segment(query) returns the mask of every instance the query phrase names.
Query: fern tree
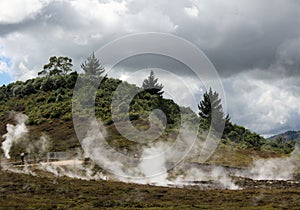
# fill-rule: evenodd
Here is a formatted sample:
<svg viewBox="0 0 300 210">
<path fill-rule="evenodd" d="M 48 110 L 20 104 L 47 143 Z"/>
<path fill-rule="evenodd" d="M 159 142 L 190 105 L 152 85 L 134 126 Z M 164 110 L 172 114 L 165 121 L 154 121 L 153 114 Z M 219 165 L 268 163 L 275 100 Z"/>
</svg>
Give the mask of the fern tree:
<svg viewBox="0 0 300 210">
<path fill-rule="evenodd" d="M 85 74 L 90 75 L 99 76 L 105 72 L 105 70 L 103 66 L 101 64 L 99 60 L 95 57 L 94 52 L 81 64 L 81 67 L 85 73 Z"/>
<path fill-rule="evenodd" d="M 155 75 L 152 69 L 150 73 L 150 74 L 147 79 L 144 80 L 142 86 L 143 89 L 148 92 L 152 94 L 156 94 L 162 96 L 162 95 L 164 92 L 163 90 L 162 92 L 163 86 L 163 85 L 158 83 L 158 78 L 155 78 Z"/>
</svg>

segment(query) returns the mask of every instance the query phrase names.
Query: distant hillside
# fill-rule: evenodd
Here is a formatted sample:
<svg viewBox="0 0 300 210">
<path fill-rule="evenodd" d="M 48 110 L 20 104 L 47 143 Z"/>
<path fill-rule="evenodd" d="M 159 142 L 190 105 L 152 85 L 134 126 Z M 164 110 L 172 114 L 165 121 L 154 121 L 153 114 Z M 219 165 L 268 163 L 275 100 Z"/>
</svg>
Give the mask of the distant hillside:
<svg viewBox="0 0 300 210">
<path fill-rule="evenodd" d="M 280 138 L 284 141 L 295 141 L 300 142 L 300 131 L 288 131 L 286 132 L 272 136 L 267 139 L 272 140 L 276 140 Z"/>
</svg>

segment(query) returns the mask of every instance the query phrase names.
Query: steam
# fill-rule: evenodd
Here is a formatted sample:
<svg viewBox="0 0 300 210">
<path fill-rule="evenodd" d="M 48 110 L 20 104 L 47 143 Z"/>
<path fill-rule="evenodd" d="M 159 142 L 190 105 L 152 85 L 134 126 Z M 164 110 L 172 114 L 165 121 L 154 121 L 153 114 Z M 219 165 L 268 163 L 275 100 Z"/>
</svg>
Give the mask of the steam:
<svg viewBox="0 0 300 210">
<path fill-rule="evenodd" d="M 296 170 L 299 168 L 300 155 L 298 146 L 296 147 L 289 157 L 280 158 L 260 159 L 254 161 L 251 168 L 245 172 L 239 175 L 243 176 L 256 180 L 292 180 Z"/>
<path fill-rule="evenodd" d="M 3 135 L 4 140 L 5 139 L 1 147 L 3 151 L 6 158 L 9 159 L 11 158 L 9 154 L 10 152 L 10 150 L 13 144 L 19 142 L 28 132 L 28 130 L 25 124 L 25 121 L 29 118 L 25 115 L 20 113 L 17 113 L 15 116 L 15 120 L 17 123 L 17 125 L 15 125 L 7 124 L 7 133 Z"/>
<path fill-rule="evenodd" d="M 111 180 L 142 184 L 148 184 L 160 186 L 180 187 L 195 186 L 205 189 L 209 188 L 234 190 L 241 189 L 233 180 L 233 177 L 246 177 L 255 180 L 292 180 L 296 170 L 299 169 L 298 164 L 300 160 L 299 150 L 298 146 L 290 156 L 281 158 L 261 159 L 255 160 L 249 168 L 243 170 L 226 168 L 221 166 L 207 165 L 199 163 L 191 163 L 188 159 L 203 148 L 203 141 L 199 139 L 193 142 L 194 136 L 190 135 L 190 128 L 184 127 L 184 131 L 180 132 L 176 142 L 164 141 L 152 142 L 138 148 L 136 155 L 132 156 L 130 152 L 123 154 L 117 152 L 106 142 L 105 138 L 107 134 L 106 128 L 99 122 L 91 121 L 87 134 L 81 143 L 84 153 L 79 152 L 78 156 L 68 160 L 53 162 L 42 162 L 30 165 L 25 162 L 25 166 L 14 166 L 7 160 L 1 161 L 1 169 L 16 173 L 31 174 L 29 175 L 37 176 L 39 170 L 48 172 L 52 174 L 56 177 L 60 177 L 64 176 L 77 179 L 88 180 Z M 7 125 L 7 133 L 3 136 L 5 140 L 2 144 L 2 148 L 7 159 L 10 158 L 9 153 L 13 144 L 18 142 L 28 134 L 28 130 L 25 125 L 28 116 L 22 114 L 16 114 L 15 119 L 17 123 L 15 126 L 10 124 Z M 29 142 L 26 148 L 26 152 L 37 154 L 42 157 L 49 151 L 50 143 L 49 139 L 46 135 L 42 135 L 39 140 L 33 142 Z M 92 158 L 92 162 L 86 162 L 82 160 L 86 158 Z M 100 171 L 99 165 L 108 172 Z M 186 159 L 179 161 L 178 156 Z M 186 156 L 186 151 L 189 151 L 189 157 Z M 191 144 L 193 147 L 189 148 Z"/>
<path fill-rule="evenodd" d="M 26 149 L 25 149 L 27 153 L 33 156 L 36 162 L 37 160 L 38 162 L 44 159 L 47 152 L 49 151 L 50 145 L 49 137 L 45 134 L 41 134 L 43 135 L 36 141 L 32 141 L 28 142 Z"/>
<path fill-rule="evenodd" d="M 171 180 L 175 186 L 199 186 L 204 189 L 210 188 L 236 190 L 241 188 L 235 184 L 231 178 L 231 174 L 225 168 L 218 166 L 198 164 L 198 163 L 191 164 L 186 163 L 174 169 L 172 173 L 176 173 Z M 201 186 L 199 184 L 199 183 L 206 184 Z"/>
<path fill-rule="evenodd" d="M 150 183 L 161 185 L 165 185 L 168 183 L 167 178 L 167 170 L 165 156 L 164 151 L 165 153 L 165 145 L 163 144 L 157 144 L 157 145 L 147 148 L 143 149 L 142 155 L 139 161 L 140 162 L 138 166 L 139 171 L 140 171 L 144 178 L 139 180 L 140 183 L 145 184 L 147 183 L 152 184 Z M 154 156 L 154 161 L 153 159 Z"/>
<path fill-rule="evenodd" d="M 34 145 L 37 149 L 38 148 L 41 153 L 45 153 L 45 152 L 49 151 L 50 144 L 48 136 L 45 134 L 43 134 L 40 138 Z"/>
<path fill-rule="evenodd" d="M 159 186 L 192 186 L 194 183 L 204 181 L 211 181 L 216 183 L 215 186 L 224 189 L 240 189 L 237 185 L 234 184 L 229 174 L 222 167 L 213 166 L 208 170 L 202 170 L 201 163 L 194 167 L 189 165 L 189 163 L 182 162 L 181 164 L 177 165 L 175 161 L 179 157 L 184 158 L 188 147 L 190 152 L 193 148 L 189 148 L 190 146 L 195 144 L 193 136 L 189 136 L 189 129 L 185 127 L 176 140 L 176 142 L 171 143 L 167 141 L 152 142 L 141 148 L 140 156 L 135 158 L 130 158 L 113 150 L 105 141 L 106 131 L 105 127 L 99 122 L 91 122 L 89 129 L 86 136 L 81 143 L 87 157 L 91 157 L 94 161 L 105 169 L 109 169 L 111 173 L 110 175 L 110 179 L 126 182 L 144 184 L 149 184 Z M 203 143 L 199 140 L 197 144 L 196 144 L 199 149 Z"/>
<path fill-rule="evenodd" d="M 109 178 L 103 174 L 104 173 L 98 171 L 96 172 L 94 167 L 96 166 L 93 164 L 84 165 L 83 161 L 77 160 L 79 159 L 73 159 L 75 160 L 62 161 L 58 162 L 46 163 L 40 163 L 38 167 L 38 169 L 51 173 L 57 177 L 61 177 L 65 176 L 71 178 L 85 180 L 106 180 Z"/>
<path fill-rule="evenodd" d="M 2 160 L 0 166 L 1 170 L 8 171 L 14 173 L 26 174 L 29 175 L 36 176 L 36 173 L 32 171 L 28 165 L 26 163 L 24 166 L 18 167 L 13 166 L 11 163 L 6 160 Z"/>
</svg>

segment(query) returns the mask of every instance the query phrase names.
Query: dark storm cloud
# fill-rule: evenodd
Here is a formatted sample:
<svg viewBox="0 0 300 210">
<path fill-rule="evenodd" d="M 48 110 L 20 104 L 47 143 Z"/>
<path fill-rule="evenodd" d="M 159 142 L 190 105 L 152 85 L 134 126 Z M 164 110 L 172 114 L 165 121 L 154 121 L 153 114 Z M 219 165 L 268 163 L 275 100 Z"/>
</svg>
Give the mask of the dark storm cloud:
<svg viewBox="0 0 300 210">
<path fill-rule="evenodd" d="M 133 56 L 124 60 L 120 62 L 116 66 L 116 68 L 120 67 L 126 69 L 138 70 L 145 69 L 161 69 L 175 73 L 182 76 L 188 75 L 191 76 L 195 76 L 189 68 L 188 66 L 187 66 L 183 63 L 173 58 L 167 56 L 154 54 L 141 54 L 143 55 L 139 55 Z"/>
<path fill-rule="evenodd" d="M 91 11 L 94 4 L 84 7 L 79 11 L 75 3 L 64 1 L 54 1 L 47 4 L 33 17 L 25 18 L 21 23 L 1 24 L 0 31 L 0 36 L 8 35 L 14 32 L 32 31 L 33 36 L 37 33 L 45 34 L 49 30 L 50 34 L 61 28 L 63 33 L 73 34 L 73 38 L 88 45 L 94 42 L 91 38 L 91 33 L 98 31 L 101 36 L 101 40 L 96 42 L 99 48 L 113 38 L 133 32 L 152 31 L 169 32 L 185 38 L 195 44 L 206 53 L 220 74 L 226 77 L 239 72 L 257 68 L 271 71 L 270 66 L 276 64 L 278 57 L 282 56 L 280 53 L 287 43 L 300 37 L 300 7 L 298 1 L 288 0 L 260 1 L 256 0 L 242 2 L 235 0 L 225 3 L 217 0 L 207 1 L 177 1 L 170 6 L 169 2 L 156 0 L 152 2 L 142 0 L 138 1 L 118 1 L 118 3 L 125 2 L 126 10 L 121 15 L 118 11 L 113 18 L 119 18 L 115 26 L 110 28 L 109 24 L 105 24 L 104 18 L 100 15 L 101 11 Z M 287 73 L 298 73 L 294 67 L 300 60 L 294 59 L 295 64 L 285 66 Z M 114 1 L 102 1 L 104 6 Z M 290 53 L 291 47 L 287 47 L 286 53 Z M 190 13 L 189 9 L 194 9 L 196 13 Z M 79 2 L 77 6 L 81 6 L 84 4 Z M 90 50 L 91 46 L 86 48 Z"/>
<path fill-rule="evenodd" d="M 224 87 L 227 93 L 229 111 L 234 122 L 240 123 L 260 133 L 272 133 L 290 128 L 300 128 L 300 124 L 296 123 L 300 112 L 298 99 L 300 83 L 300 2 L 296 0 L 233 0 L 229 1 L 217 0 L 202 1 L 198 0 L 180 0 L 171 2 L 166 0 L 107 0 L 103 1 L 89 0 L 58 0 L 45 3 L 32 9 L 33 12 L 24 13 L 16 12 L 13 9 L 0 13 L 0 56 L 12 59 L 12 65 L 6 72 L 10 73 L 16 80 L 24 80 L 35 76 L 51 55 L 65 55 L 74 59 L 74 69 L 80 70 L 80 64 L 92 51 L 96 51 L 107 43 L 123 36 L 141 32 L 160 32 L 176 35 L 189 41 L 205 52 L 216 68 L 220 75 L 224 80 Z M 143 68 L 160 68 L 177 72 L 182 76 L 189 76 L 188 81 L 193 81 L 185 65 L 179 62 L 165 57 L 155 56 L 137 56 L 122 62 L 119 66 L 124 74 Z M 38 0 L 32 0 L 25 4 L 29 7 L 34 6 L 32 2 L 41 2 Z M 196 92 L 200 89 L 195 87 Z M 4 2 L 15 2 L 14 0 Z"/>
<path fill-rule="evenodd" d="M 33 32 L 36 30 L 42 30 L 42 28 L 46 29 L 52 25 L 59 25 L 65 28 L 70 29 L 75 27 L 79 27 L 80 22 L 75 10 L 73 9 L 69 3 L 65 2 L 51 2 L 44 6 L 38 13 L 33 16 L 25 17 L 21 22 L 5 23 L 0 23 L 0 36 L 4 36 L 16 32 L 20 32 L 31 30 Z"/>
<path fill-rule="evenodd" d="M 300 7 L 298 1 L 288 0 L 260 1 L 256 0 L 252 1 L 235 1 L 225 2 L 213 0 L 211 1 L 197 1 L 185 2 L 181 1 L 174 3 L 171 8 L 166 1 L 160 1 L 157 5 L 153 2 L 141 1 L 131 1 L 127 6 L 131 14 L 126 18 L 124 18 L 124 22 L 128 21 L 126 24 L 132 23 L 137 31 L 139 27 L 147 31 L 147 26 L 151 29 L 151 19 L 158 15 L 154 12 L 164 14 L 162 19 L 168 20 L 174 25 L 175 30 L 171 32 L 190 41 L 195 44 L 206 53 L 222 77 L 229 77 L 239 72 L 255 69 L 271 72 L 279 78 L 282 72 L 278 72 L 278 66 L 284 65 L 286 76 L 293 75 L 299 75 L 297 67 L 300 61 L 298 50 L 293 50 L 289 43 L 300 38 Z M 282 63 L 286 53 L 292 56 L 288 58 L 296 57 L 292 61 L 292 65 L 286 63 Z M 143 15 L 148 16 L 146 11 L 154 11 L 153 16 L 149 16 L 149 22 L 143 19 Z M 193 8 L 197 15 L 189 15 L 187 8 Z M 142 27 L 140 23 L 142 20 L 146 21 Z M 155 23 L 159 25 L 160 21 Z M 281 52 L 286 50 L 285 54 Z"/>
<path fill-rule="evenodd" d="M 199 3 L 197 7 L 204 8 L 198 12 L 200 17 L 196 19 L 192 23 L 182 24 L 183 27 L 178 27 L 178 33 L 181 33 L 190 40 L 196 41 L 200 47 L 204 50 L 217 68 L 221 75 L 228 76 L 241 71 L 255 68 L 268 69 L 270 65 L 276 63 L 278 48 L 287 41 L 300 37 L 300 10 L 299 3 L 295 1 L 284 1 L 280 0 L 270 1 L 233 1 L 222 3 L 219 1 L 213 1 L 207 5 Z M 205 14 L 201 17 L 201 11 Z"/>
<path fill-rule="evenodd" d="M 36 23 L 36 21 L 31 19 L 27 19 L 20 23 L 9 23 L 3 24 L 5 23 L 0 23 L 0 36 L 4 36 L 8 34 L 12 33 L 16 31 L 21 31 L 28 28 Z"/>
</svg>

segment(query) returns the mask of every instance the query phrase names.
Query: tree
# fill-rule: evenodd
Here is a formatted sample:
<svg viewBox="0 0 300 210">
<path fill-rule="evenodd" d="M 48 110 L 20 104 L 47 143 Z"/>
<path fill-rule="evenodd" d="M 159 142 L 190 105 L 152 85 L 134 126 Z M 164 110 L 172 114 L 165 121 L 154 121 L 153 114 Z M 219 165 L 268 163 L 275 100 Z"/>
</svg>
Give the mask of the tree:
<svg viewBox="0 0 300 210">
<path fill-rule="evenodd" d="M 23 93 L 24 95 L 28 95 L 36 93 L 36 90 L 34 89 L 33 82 L 31 81 L 23 85 Z"/>
<path fill-rule="evenodd" d="M 0 101 L 6 101 L 8 98 L 7 94 L 6 87 L 4 84 L 1 88 L 0 86 Z"/>
<path fill-rule="evenodd" d="M 163 90 L 162 92 L 163 86 L 162 84 L 158 84 L 158 78 L 155 78 L 155 75 L 152 69 L 149 76 L 149 77 L 143 81 L 142 88 L 146 91 L 152 94 L 156 94 L 162 96 L 162 95 L 164 92 Z"/>
<path fill-rule="evenodd" d="M 259 135 L 255 133 L 252 133 L 248 130 L 247 129 L 244 135 L 244 139 L 243 139 L 247 146 L 247 147 L 252 148 L 259 150 L 260 150 L 263 144 L 264 144 L 263 137 L 262 137 Z"/>
<path fill-rule="evenodd" d="M 53 90 L 55 88 L 53 88 L 54 86 L 52 78 L 48 77 L 44 79 L 43 80 L 41 84 L 41 90 L 45 91 L 45 92 Z"/>
<path fill-rule="evenodd" d="M 88 59 L 81 64 L 81 68 L 83 69 L 86 74 L 90 75 L 99 76 L 105 72 L 105 70 L 103 66 L 101 64 L 99 60 L 95 57 L 94 52 L 87 58 Z"/>
<path fill-rule="evenodd" d="M 231 119 L 228 113 L 225 118 L 225 125 L 222 138 L 224 138 L 228 137 L 230 140 L 229 134 L 232 133 L 230 132 L 234 130 L 234 126 L 231 122 Z"/>
<path fill-rule="evenodd" d="M 209 128 L 210 124 L 214 129 L 219 130 L 221 125 L 222 128 L 223 123 L 227 122 L 230 123 L 230 119 L 228 114 L 224 119 L 224 114 L 221 102 L 221 98 L 220 100 L 219 95 L 215 90 L 214 93 L 210 87 L 209 91 L 204 93 L 203 98 L 199 105 L 198 106 L 199 110 L 199 114 L 201 118 L 202 122 L 202 124 L 206 125 L 205 128 Z"/>
<path fill-rule="evenodd" d="M 56 75 L 66 75 L 67 73 L 72 71 L 72 69 L 71 69 L 73 65 L 72 63 L 72 59 L 67 57 L 65 57 L 59 56 L 61 57 L 52 56 L 51 58 L 50 56 L 49 63 L 45 65 L 44 64 L 43 71 L 42 71 L 38 73 L 39 77 L 41 75 L 51 76 Z"/>
</svg>

